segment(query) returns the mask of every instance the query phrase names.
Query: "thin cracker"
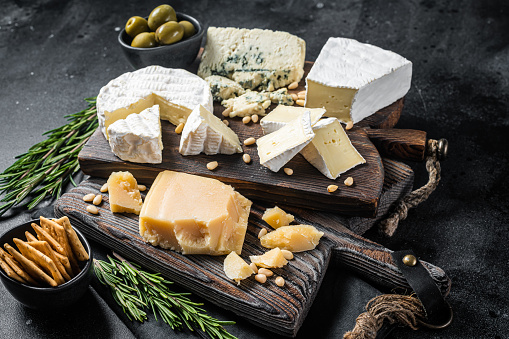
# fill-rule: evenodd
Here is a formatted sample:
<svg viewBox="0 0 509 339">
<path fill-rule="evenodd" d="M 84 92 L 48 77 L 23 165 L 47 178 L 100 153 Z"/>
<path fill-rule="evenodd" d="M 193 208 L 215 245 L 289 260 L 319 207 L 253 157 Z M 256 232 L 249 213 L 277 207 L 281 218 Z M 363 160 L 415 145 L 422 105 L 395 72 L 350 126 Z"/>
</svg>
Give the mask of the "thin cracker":
<svg viewBox="0 0 509 339">
<path fill-rule="evenodd" d="M 44 241 L 39 241 L 35 240 L 37 241 L 31 241 L 26 243 L 41 252 L 47 256 L 52 259 L 55 264 L 55 265 L 62 276 L 68 282 L 71 278 L 67 272 L 64 266 L 60 260 L 59 260 L 55 254 L 54 250 L 50 247 L 48 243 Z"/>
<path fill-rule="evenodd" d="M 27 283 L 24 279 L 17 274 L 15 272 L 1 257 L 0 259 L 0 266 L 9 277 L 14 279 L 21 283 Z"/>
<path fill-rule="evenodd" d="M 75 256 L 74 255 L 71 247 L 68 240 L 64 227 L 61 226 L 55 223 L 53 226 L 57 234 L 57 240 L 59 243 L 64 249 L 68 258 L 74 273 L 76 274 L 80 272 L 80 269 L 77 261 Z"/>
<path fill-rule="evenodd" d="M 39 240 L 43 241 L 47 241 L 50 246 L 57 252 L 63 255 L 66 255 L 64 248 L 60 245 L 58 241 L 56 240 L 49 234 L 43 229 L 41 227 L 34 223 L 30 224 L 37 234 Z"/>
<path fill-rule="evenodd" d="M 82 261 L 86 261 L 89 259 L 89 255 L 86 251 L 84 247 L 72 226 L 67 216 L 65 216 L 55 221 L 59 224 L 64 227 L 66 234 L 73 252 L 77 260 Z"/>
<path fill-rule="evenodd" d="M 38 241 L 37 237 L 36 237 L 31 233 L 28 231 L 26 231 L 25 234 L 27 241 Z"/>
<path fill-rule="evenodd" d="M 42 216 L 40 216 L 40 226 L 50 235 L 54 238 L 56 238 L 56 233 L 54 229 L 53 230 L 53 226 L 50 222 L 51 220 L 46 218 Z"/>
<path fill-rule="evenodd" d="M 24 271 L 22 267 L 10 254 L 6 252 L 0 247 L 0 256 L 14 271 L 17 274 L 29 283 L 35 286 L 40 286 L 29 274 Z"/>
<path fill-rule="evenodd" d="M 33 262 L 22 255 L 15 249 L 7 243 L 4 243 L 4 247 L 21 265 L 30 276 L 36 280 L 37 280 L 51 286 L 56 287 L 57 285 L 54 279 L 49 276 L 43 271 Z"/>
</svg>

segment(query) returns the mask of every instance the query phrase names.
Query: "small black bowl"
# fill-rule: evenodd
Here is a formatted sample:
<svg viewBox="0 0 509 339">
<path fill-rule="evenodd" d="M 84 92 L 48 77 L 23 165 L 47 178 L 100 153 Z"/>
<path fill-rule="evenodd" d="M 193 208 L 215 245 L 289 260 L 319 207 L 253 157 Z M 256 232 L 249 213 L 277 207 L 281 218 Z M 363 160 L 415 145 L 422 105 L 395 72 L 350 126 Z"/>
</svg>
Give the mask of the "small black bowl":
<svg viewBox="0 0 509 339">
<path fill-rule="evenodd" d="M 185 14 L 177 12 L 177 21 L 187 20 L 192 23 L 196 29 L 196 33 L 192 36 L 186 39 L 170 45 L 161 46 L 149 48 L 139 48 L 130 46 L 132 39 L 125 31 L 124 27 L 117 38 L 123 51 L 130 64 L 136 69 L 138 69 L 153 65 L 157 65 L 169 68 L 185 68 L 192 64 L 198 55 L 205 30 L 199 22 L 194 18 Z"/>
<path fill-rule="evenodd" d="M 41 310 L 50 310 L 63 308 L 72 304 L 79 300 L 87 290 L 93 276 L 93 258 L 90 245 L 82 234 L 78 230 L 74 228 L 78 236 L 84 247 L 89 254 L 89 260 L 83 263 L 79 261 L 81 272 L 69 281 L 55 287 L 36 287 L 23 284 L 11 278 L 0 268 L 0 279 L 6 288 L 16 300 L 29 308 Z M 0 245 L 3 248 L 4 243 L 9 243 L 12 247 L 17 248 L 12 239 L 17 238 L 24 240 L 26 239 L 25 232 L 28 231 L 33 234 L 36 235 L 30 224 L 35 223 L 39 225 L 39 220 L 33 220 L 15 227 L 4 233 L 0 238 Z"/>
</svg>

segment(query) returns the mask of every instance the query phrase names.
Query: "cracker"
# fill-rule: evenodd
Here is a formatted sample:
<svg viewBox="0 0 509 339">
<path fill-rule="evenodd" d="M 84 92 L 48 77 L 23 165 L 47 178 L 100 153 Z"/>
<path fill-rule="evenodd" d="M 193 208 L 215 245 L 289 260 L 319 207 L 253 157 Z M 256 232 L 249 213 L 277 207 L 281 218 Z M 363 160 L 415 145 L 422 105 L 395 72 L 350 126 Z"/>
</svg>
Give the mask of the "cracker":
<svg viewBox="0 0 509 339">
<path fill-rule="evenodd" d="M 55 221 L 64 227 L 65 231 L 73 252 L 77 260 L 82 261 L 87 261 L 89 258 L 89 256 L 80 240 L 76 233 L 72 227 L 70 222 L 67 216 L 65 216 Z"/>
<path fill-rule="evenodd" d="M 43 241 L 47 241 L 50 246 L 57 252 L 63 255 L 66 255 L 65 251 L 61 245 L 49 234 L 43 229 L 41 227 L 34 223 L 30 224 L 37 234 L 39 240 Z"/>
<path fill-rule="evenodd" d="M 43 241 L 39 241 L 35 240 L 37 241 L 31 241 L 26 243 L 31 246 L 37 250 L 41 252 L 47 256 L 52 259 L 55 264 L 55 265 L 62 276 L 68 282 L 71 278 L 67 272 L 66 269 L 62 263 L 57 257 L 55 254 L 56 252 L 53 251 L 47 242 Z"/>
<path fill-rule="evenodd" d="M 28 231 L 26 231 L 25 234 L 27 241 L 38 241 L 38 240 L 33 234 Z"/>
<path fill-rule="evenodd" d="M 0 266 L 5 272 L 9 277 L 14 279 L 21 283 L 27 283 L 24 279 L 17 274 L 15 272 L 1 257 L 0 260 Z"/>
<path fill-rule="evenodd" d="M 17 274 L 30 284 L 34 285 L 35 286 L 40 286 L 28 273 L 24 271 L 22 267 L 10 254 L 6 252 L 1 248 L 0 249 L 0 256 L 14 271 Z"/>
<path fill-rule="evenodd" d="M 5 242 L 4 247 L 21 265 L 30 276 L 36 280 L 56 288 L 57 284 L 54 279 L 49 276 L 43 271 L 33 262 L 22 255 L 15 249 L 7 243 Z"/>
</svg>

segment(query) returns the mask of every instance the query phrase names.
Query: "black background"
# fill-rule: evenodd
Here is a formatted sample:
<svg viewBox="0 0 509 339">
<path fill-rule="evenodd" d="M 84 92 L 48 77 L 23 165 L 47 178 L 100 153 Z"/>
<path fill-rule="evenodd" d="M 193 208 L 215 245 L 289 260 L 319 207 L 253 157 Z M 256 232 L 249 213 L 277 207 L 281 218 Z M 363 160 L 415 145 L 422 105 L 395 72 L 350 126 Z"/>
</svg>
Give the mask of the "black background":
<svg viewBox="0 0 509 339">
<path fill-rule="evenodd" d="M 169 3 L 178 11 L 190 14 L 206 25 L 257 28 L 287 31 L 303 38 L 307 44 L 307 60 L 314 61 L 329 36 L 349 37 L 397 52 L 413 62 L 412 86 L 406 97 L 404 112 L 397 127 L 426 130 L 430 139 L 448 138 L 450 158 L 442 164 L 442 181 L 430 198 L 410 213 L 393 238 L 380 237 L 374 229 L 366 235 L 394 250 L 411 248 L 423 259 L 442 267 L 452 279 L 453 285 L 449 300 L 455 312 L 454 324 L 442 331 L 396 329 L 390 334 L 390 338 L 504 338 L 509 336 L 508 266 L 509 262 L 508 181 L 509 10 L 508 1 L 406 1 L 231 1 L 173 1 Z M 42 133 L 65 123 L 64 115 L 86 108 L 83 98 L 97 95 L 100 88 L 110 80 L 131 69 L 117 44 L 118 30 L 131 15 L 146 15 L 161 2 L 153 1 L 124 2 L 118 1 L 2 1 L 0 20 L 0 133 L 1 141 L 0 172 L 12 164 L 15 156 L 24 152 L 33 144 L 44 139 Z M 25 309 L 0 285 L 0 337 L 129 337 L 132 330 L 138 337 L 175 336 L 169 328 L 155 322 L 150 326 L 130 326 L 131 332 L 92 288 L 79 305 L 61 312 L 39 312 Z M 317 328 L 317 337 L 337 337 L 353 325 L 352 320 L 376 291 L 338 266 L 331 266 L 318 297 L 303 328 L 301 337 Z M 229 312 L 207 305 L 207 309 L 215 316 L 224 320 L 234 319 L 240 323 L 230 331 L 240 337 L 273 337 L 269 333 L 248 324 Z M 31 218 L 30 214 L 17 208 L 0 219 L 0 232 Z M 416 187 L 428 180 L 423 164 L 411 164 L 416 173 Z"/>
</svg>

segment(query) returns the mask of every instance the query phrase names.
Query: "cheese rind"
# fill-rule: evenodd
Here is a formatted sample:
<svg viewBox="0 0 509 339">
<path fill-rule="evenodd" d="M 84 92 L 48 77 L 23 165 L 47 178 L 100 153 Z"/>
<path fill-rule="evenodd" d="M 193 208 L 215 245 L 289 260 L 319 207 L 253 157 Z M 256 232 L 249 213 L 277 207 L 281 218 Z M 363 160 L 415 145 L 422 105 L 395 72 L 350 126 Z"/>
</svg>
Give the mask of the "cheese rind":
<svg viewBox="0 0 509 339">
<path fill-rule="evenodd" d="M 278 171 L 312 140 L 315 134 L 312 129 L 311 124 L 310 112 L 308 110 L 298 118 L 293 120 L 280 129 L 270 134 L 263 136 L 256 141 L 258 154 L 260 160 L 260 164 L 275 172 Z"/>
<path fill-rule="evenodd" d="M 335 118 L 329 118 L 318 121 L 313 127 L 315 138 L 304 148 L 300 152 L 308 162 L 309 162 L 323 174 L 331 179 L 336 179 L 339 175 L 356 166 L 365 163 L 365 160 L 352 144 L 348 136 L 344 130 L 340 122 Z"/>
<path fill-rule="evenodd" d="M 294 35 L 285 32 L 257 29 L 248 29 L 209 27 L 207 34 L 207 41 L 198 71 L 198 75 L 205 78 L 211 75 L 219 75 L 232 79 L 247 89 L 265 89 L 271 91 L 294 82 L 299 82 L 304 73 L 303 67 L 305 60 L 305 44 L 304 40 Z"/>
<path fill-rule="evenodd" d="M 326 109 L 326 115 L 330 117 L 337 117 L 340 121 L 357 123 L 366 117 L 391 104 L 405 95 L 410 88 L 412 72 L 412 63 L 406 59 L 395 53 L 369 44 L 364 44 L 352 39 L 340 38 L 330 38 L 324 46 L 306 79 L 306 96 L 305 107 L 322 107 Z"/>
<path fill-rule="evenodd" d="M 234 81 L 225 77 L 220 76 L 216 75 L 212 75 L 205 78 L 210 87 L 214 102 L 215 101 L 221 101 L 236 97 L 241 95 L 245 93 L 244 88 Z"/>
<path fill-rule="evenodd" d="M 224 261 L 223 268 L 224 266 L 224 271 L 227 277 L 237 282 L 238 285 L 240 285 L 240 281 L 245 279 L 251 276 L 254 272 L 252 268 L 235 252 L 230 252 L 232 253 L 228 254 Z"/>
<path fill-rule="evenodd" d="M 274 231 L 268 233 L 260 238 L 261 244 L 263 247 L 270 248 L 275 248 L 287 250 L 293 252 L 300 252 L 314 249 L 319 243 L 320 238 L 322 237 L 324 233 L 317 230 L 314 226 L 306 225 L 293 225 L 289 226 L 283 226 Z"/>
<path fill-rule="evenodd" d="M 122 160 L 140 163 L 162 163 L 162 153 L 163 147 L 161 135 L 161 129 L 159 109 L 158 104 L 144 110 L 138 114 L 134 113 L 123 119 L 118 120 L 108 127 L 109 142 L 112 152 Z"/>
<path fill-rule="evenodd" d="M 140 214 L 139 223 L 140 234 L 145 240 L 153 245 L 181 252 L 185 254 L 202 254 L 219 255 L 228 254 L 233 251 L 241 253 L 246 231 L 250 208 L 252 203 L 229 186 L 224 184 L 217 180 L 173 171 L 164 171 L 159 173 L 147 195 Z"/>
<path fill-rule="evenodd" d="M 284 126 L 289 122 L 301 116 L 304 112 L 309 111 L 310 113 L 311 125 L 313 126 L 325 113 L 325 109 L 321 108 L 311 108 L 288 106 L 283 105 L 279 105 L 267 115 L 260 120 L 260 124 L 263 130 L 264 134 L 268 134 L 276 131 Z"/>
<path fill-rule="evenodd" d="M 242 147 L 239 138 L 232 129 L 225 125 L 222 121 L 201 105 L 198 105 L 189 116 L 182 132 L 180 143 L 179 152 L 184 155 L 196 155 L 203 152 L 208 155 L 217 154 L 227 154 L 242 153 Z"/>
<path fill-rule="evenodd" d="M 275 229 L 283 226 L 287 226 L 294 221 L 294 216 L 287 213 L 283 210 L 277 206 L 273 208 L 267 208 L 262 216 L 262 219 Z"/>
<path fill-rule="evenodd" d="M 129 114 L 138 113 L 156 104 L 160 105 L 160 115 L 161 119 L 170 121 L 174 126 L 186 121 L 187 117 L 196 106 L 200 104 L 212 111 L 212 97 L 208 83 L 196 75 L 182 69 L 171 69 L 158 66 L 149 66 L 133 72 L 128 72 L 109 82 L 106 86 L 102 87 L 97 98 L 97 113 L 100 129 L 108 140 L 107 128 L 118 119 L 125 119 Z"/>
<path fill-rule="evenodd" d="M 116 213 L 133 213 L 139 215 L 142 208 L 143 203 L 140 192 L 138 188 L 137 181 L 131 173 L 126 171 L 122 172 L 112 172 L 109 177 L 107 183 L 108 183 L 109 203 L 111 212 Z"/>
</svg>

